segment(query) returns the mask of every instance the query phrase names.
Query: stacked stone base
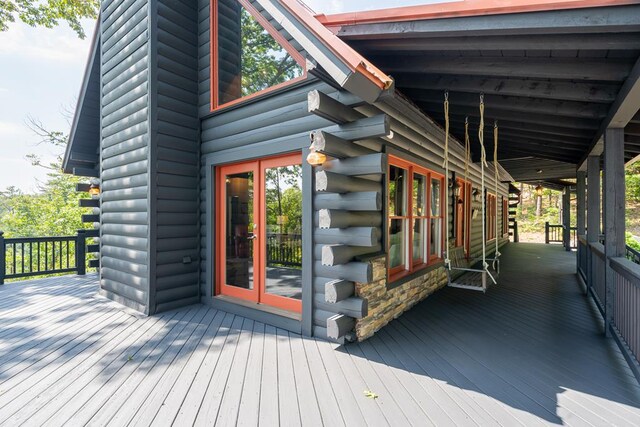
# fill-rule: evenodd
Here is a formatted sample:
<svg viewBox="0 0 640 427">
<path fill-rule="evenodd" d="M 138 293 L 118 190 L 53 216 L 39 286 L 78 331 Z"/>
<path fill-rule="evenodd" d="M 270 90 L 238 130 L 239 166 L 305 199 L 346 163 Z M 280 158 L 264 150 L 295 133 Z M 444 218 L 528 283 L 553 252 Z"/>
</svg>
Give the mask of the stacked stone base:
<svg viewBox="0 0 640 427">
<path fill-rule="evenodd" d="M 431 270 L 422 275 L 391 289 L 388 288 L 386 266 L 386 256 L 381 256 L 371 261 L 373 265 L 373 281 L 368 284 L 356 283 L 356 295 L 368 301 L 368 315 L 356 322 L 355 330 L 358 341 L 362 341 L 372 336 L 380 329 L 422 300 L 447 284 L 446 270 L 443 266 Z"/>
</svg>

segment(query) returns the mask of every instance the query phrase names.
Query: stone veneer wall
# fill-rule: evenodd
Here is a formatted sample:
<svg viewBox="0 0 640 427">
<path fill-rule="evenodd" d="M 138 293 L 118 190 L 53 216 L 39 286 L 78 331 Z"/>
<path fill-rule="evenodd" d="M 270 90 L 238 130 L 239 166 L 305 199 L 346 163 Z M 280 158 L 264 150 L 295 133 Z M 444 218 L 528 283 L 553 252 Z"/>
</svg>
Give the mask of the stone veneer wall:
<svg viewBox="0 0 640 427">
<path fill-rule="evenodd" d="M 356 295 L 366 300 L 368 304 L 368 315 L 356 321 L 355 329 L 358 342 L 362 341 L 372 336 L 385 325 L 437 290 L 446 285 L 447 281 L 446 271 L 444 267 L 439 267 L 432 270 L 423 275 L 406 282 L 392 289 L 387 289 L 386 262 L 386 256 L 382 255 L 370 261 L 373 266 L 373 281 L 368 284 L 356 283 Z"/>
</svg>

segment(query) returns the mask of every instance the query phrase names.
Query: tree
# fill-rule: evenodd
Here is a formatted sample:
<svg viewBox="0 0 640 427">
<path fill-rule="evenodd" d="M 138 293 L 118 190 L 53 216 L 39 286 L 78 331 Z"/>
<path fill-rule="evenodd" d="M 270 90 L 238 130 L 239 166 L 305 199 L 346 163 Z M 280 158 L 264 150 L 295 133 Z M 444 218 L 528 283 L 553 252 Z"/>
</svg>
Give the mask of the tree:
<svg viewBox="0 0 640 427">
<path fill-rule="evenodd" d="M 286 50 L 280 46 L 277 42 L 260 24 L 252 15 L 242 8 L 241 13 L 242 53 L 242 96 L 246 96 L 302 75 L 302 69 Z"/>
<path fill-rule="evenodd" d="M 87 210 L 78 206 L 78 200 L 89 196 L 84 193 L 78 193 L 74 188 L 81 178 L 62 173 L 62 157 L 67 138 L 63 133 L 47 130 L 39 121 L 29 118 L 29 127 L 42 138 L 41 143 L 53 146 L 58 152 L 56 159 L 48 164 L 44 164 L 38 156 L 32 154 L 27 157 L 34 166 L 41 167 L 48 170 L 47 179 L 44 183 L 39 183 L 37 194 L 26 194 L 11 186 L 4 191 L 0 191 L 0 230 L 5 231 L 5 237 L 27 237 L 73 235 L 78 229 L 87 227 L 81 222 L 81 216 Z"/>
<path fill-rule="evenodd" d="M 77 34 L 81 38 L 85 38 L 86 35 L 79 21 L 85 18 L 96 18 L 100 4 L 100 0 L 0 0 L 0 31 L 8 31 L 9 23 L 16 22 L 16 18 L 31 26 L 43 26 L 47 28 L 52 28 L 58 25 L 61 20 L 66 22 Z"/>
</svg>

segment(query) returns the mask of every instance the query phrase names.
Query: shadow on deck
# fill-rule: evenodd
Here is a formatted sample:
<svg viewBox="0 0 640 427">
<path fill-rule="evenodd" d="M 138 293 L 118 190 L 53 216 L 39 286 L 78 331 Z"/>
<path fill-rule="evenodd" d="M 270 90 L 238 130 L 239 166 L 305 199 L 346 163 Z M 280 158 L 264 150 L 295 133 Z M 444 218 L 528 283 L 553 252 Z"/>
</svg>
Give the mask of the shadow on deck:
<svg viewBox="0 0 640 427">
<path fill-rule="evenodd" d="M 126 313 L 113 303 L 95 297 L 96 277 L 70 277 L 38 280 L 0 287 L 0 424 L 59 425 L 107 424 L 128 425 L 256 424 L 395 425 L 510 425 L 521 424 L 640 425 L 640 389 L 613 341 L 604 338 L 598 316 L 575 279 L 575 256 L 559 247 L 531 244 L 511 244 L 503 250 L 501 283 L 485 294 L 446 288 L 421 303 L 366 342 L 342 347 L 289 333 L 263 324 L 199 305 L 146 318 Z M 374 392 L 378 398 L 365 397 L 364 391 Z"/>
</svg>

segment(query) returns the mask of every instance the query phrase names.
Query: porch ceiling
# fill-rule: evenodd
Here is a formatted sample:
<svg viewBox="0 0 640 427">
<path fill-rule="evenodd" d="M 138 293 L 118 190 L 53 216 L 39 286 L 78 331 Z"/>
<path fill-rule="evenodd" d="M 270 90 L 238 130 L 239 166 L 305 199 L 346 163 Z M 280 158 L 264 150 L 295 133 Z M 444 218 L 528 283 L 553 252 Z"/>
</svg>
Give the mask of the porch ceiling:
<svg viewBox="0 0 640 427">
<path fill-rule="evenodd" d="M 603 123 L 609 123 L 620 108 L 620 101 L 630 90 L 635 90 L 640 69 L 640 4 L 589 9 L 450 18 L 413 21 L 342 25 L 336 32 L 341 38 L 395 79 L 396 87 L 443 126 L 443 94 L 449 90 L 451 133 L 463 141 L 465 117 L 469 117 L 474 156 L 479 157 L 477 138 L 479 94 L 485 94 L 485 140 L 489 150 L 493 151 L 492 126 L 496 119 L 500 129 L 499 158 L 507 171 L 518 181 L 574 177 L 576 168 L 601 138 Z M 625 160 L 629 161 L 640 154 L 640 115 L 636 101 L 631 103 L 635 117 L 627 126 L 625 136 Z"/>
</svg>

